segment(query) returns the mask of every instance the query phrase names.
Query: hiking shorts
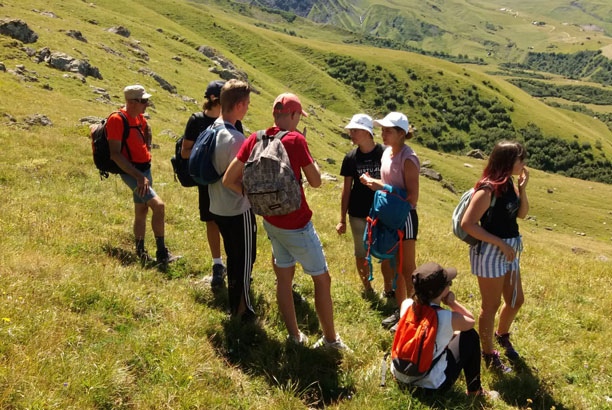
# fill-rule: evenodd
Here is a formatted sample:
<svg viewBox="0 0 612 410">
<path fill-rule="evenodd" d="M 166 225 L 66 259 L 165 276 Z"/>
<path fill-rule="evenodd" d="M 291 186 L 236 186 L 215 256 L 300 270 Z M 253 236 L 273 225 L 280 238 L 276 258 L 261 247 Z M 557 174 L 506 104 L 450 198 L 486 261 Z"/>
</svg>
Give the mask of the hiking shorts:
<svg viewBox="0 0 612 410">
<path fill-rule="evenodd" d="M 208 185 L 204 186 L 198 184 L 199 201 L 200 219 L 202 222 L 206 222 L 213 221 L 213 214 L 209 211 L 210 205 L 210 197 L 208 189 Z"/>
<path fill-rule="evenodd" d="M 407 218 L 403 228 L 404 234 L 404 240 L 416 240 L 418 235 L 418 217 L 416 209 L 411 209 L 408 217 Z"/>
<path fill-rule="evenodd" d="M 352 217 L 354 216 L 349 215 L 349 222 L 351 229 L 353 239 L 354 243 L 354 254 L 356 258 L 366 258 L 367 252 L 364 246 L 364 233 L 366 229 L 367 223 L 366 218 Z"/>
<path fill-rule="evenodd" d="M 522 241 L 522 237 L 520 236 L 501 240 L 510 245 L 516 251 L 516 256 L 514 260 L 510 262 L 507 261 L 505 256 L 498 246 L 486 242 L 482 242 L 478 245 L 470 247 L 470 260 L 472 273 L 479 277 L 488 278 L 496 278 L 504 276 L 508 272 L 514 272 L 519 273 L 520 269 L 519 265 L 521 252 L 523 248 Z"/>
<path fill-rule="evenodd" d="M 142 197 L 136 194 L 136 189 L 138 185 L 137 180 L 132 176 L 128 174 L 119 174 L 124 183 L 132 190 L 134 203 L 146 203 L 150 200 L 157 196 L 156 192 L 152 188 L 153 184 L 153 180 L 151 174 L 151 170 L 149 169 L 145 171 L 141 171 L 145 177 L 149 180 L 150 186 L 149 193 Z"/>
<path fill-rule="evenodd" d="M 328 269 L 322 245 L 311 221 L 305 227 L 294 230 L 289 230 L 276 227 L 264 220 L 263 224 L 266 231 L 271 242 L 274 259 L 274 263 L 281 268 L 286 268 L 295 266 L 296 262 L 300 262 L 305 273 L 314 276 L 320 275 L 326 273 Z"/>
</svg>

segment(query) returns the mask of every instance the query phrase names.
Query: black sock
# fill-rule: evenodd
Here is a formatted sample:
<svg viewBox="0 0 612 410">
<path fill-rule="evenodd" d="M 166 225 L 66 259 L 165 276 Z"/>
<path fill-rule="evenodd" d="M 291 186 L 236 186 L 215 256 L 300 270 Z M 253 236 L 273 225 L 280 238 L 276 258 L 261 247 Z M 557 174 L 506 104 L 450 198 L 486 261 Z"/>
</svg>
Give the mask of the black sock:
<svg viewBox="0 0 612 410">
<path fill-rule="evenodd" d="M 163 236 L 159 237 L 155 237 L 157 248 L 157 252 L 161 254 L 161 253 L 165 253 L 167 252 L 165 244 L 165 240 Z"/>
<path fill-rule="evenodd" d="M 136 251 L 136 253 L 140 255 L 141 254 L 145 252 L 145 250 L 144 239 L 137 239 L 139 238 L 135 239 Z"/>
</svg>

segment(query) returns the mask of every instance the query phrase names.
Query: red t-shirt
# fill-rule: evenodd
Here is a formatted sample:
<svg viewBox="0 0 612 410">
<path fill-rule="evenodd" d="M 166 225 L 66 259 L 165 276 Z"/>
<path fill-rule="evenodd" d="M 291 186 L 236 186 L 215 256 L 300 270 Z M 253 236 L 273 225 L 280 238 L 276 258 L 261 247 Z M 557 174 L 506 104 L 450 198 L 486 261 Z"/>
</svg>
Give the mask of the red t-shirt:
<svg viewBox="0 0 612 410">
<path fill-rule="evenodd" d="M 122 108 L 120 111 L 127 117 L 130 127 L 141 126 L 142 135 L 137 128 L 130 128 L 130 132 L 126 144 L 129 149 L 131 156 L 131 162 L 136 163 L 146 163 L 151 161 L 151 155 L 147 147 L 144 136 L 146 131 L 147 123 L 143 115 L 139 113 L 138 117 L 132 117 L 128 115 L 126 111 Z M 113 113 L 109 118 L 106 127 L 108 139 L 121 141 L 123 136 L 123 121 L 118 113 Z M 129 159 L 126 147 L 123 147 L 122 154 Z"/>
<path fill-rule="evenodd" d="M 301 173 L 301 168 L 306 167 L 313 162 L 305 137 L 298 132 L 294 131 L 284 136 L 281 141 L 287 152 L 294 173 L 297 180 L 300 181 Z M 303 189 L 300 185 L 301 197 L 301 205 L 300 209 L 285 215 L 275 216 L 264 216 L 264 219 L 269 223 L 279 228 L 291 230 L 303 228 L 310 220 L 313 212 L 309 209 Z M 243 144 L 236 157 L 241 162 L 246 163 L 256 142 L 256 133 L 253 133 Z M 280 128 L 274 126 L 266 130 L 266 135 L 271 136 L 280 131 Z"/>
</svg>

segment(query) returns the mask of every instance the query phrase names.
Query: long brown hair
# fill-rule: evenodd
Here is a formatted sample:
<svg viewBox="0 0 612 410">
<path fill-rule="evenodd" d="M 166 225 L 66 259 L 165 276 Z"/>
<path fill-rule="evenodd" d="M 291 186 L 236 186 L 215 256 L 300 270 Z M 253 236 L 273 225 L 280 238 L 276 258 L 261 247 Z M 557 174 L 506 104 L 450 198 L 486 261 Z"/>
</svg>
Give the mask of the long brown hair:
<svg viewBox="0 0 612 410">
<path fill-rule="evenodd" d="M 498 196 L 502 194 L 506 188 L 506 183 L 511 177 L 514 164 L 517 159 L 525 160 L 526 156 L 526 151 L 520 143 L 515 141 L 500 141 L 495 146 L 489 157 L 488 163 L 484 170 L 481 178 L 475 185 L 476 190 L 483 186 L 488 186 L 492 188 L 494 194 Z"/>
</svg>

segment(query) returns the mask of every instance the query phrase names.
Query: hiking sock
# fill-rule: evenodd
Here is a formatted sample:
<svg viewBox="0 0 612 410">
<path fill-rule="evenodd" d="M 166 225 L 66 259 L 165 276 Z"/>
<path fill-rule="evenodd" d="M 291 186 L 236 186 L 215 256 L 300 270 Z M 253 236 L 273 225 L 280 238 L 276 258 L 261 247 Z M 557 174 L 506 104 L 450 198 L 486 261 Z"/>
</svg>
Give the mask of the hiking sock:
<svg viewBox="0 0 612 410">
<path fill-rule="evenodd" d="M 145 251 L 145 243 L 143 238 L 136 238 L 135 241 L 136 251 L 137 255 L 140 255 L 144 253 Z"/>
<path fill-rule="evenodd" d="M 157 253 L 161 255 L 161 254 L 165 254 L 167 252 L 165 244 L 165 239 L 162 235 L 161 237 L 155 237 L 156 244 L 157 248 Z"/>
<path fill-rule="evenodd" d="M 223 261 L 221 257 L 217 258 L 213 258 L 213 265 L 219 264 L 223 266 L 226 266 L 223 263 Z"/>
</svg>

